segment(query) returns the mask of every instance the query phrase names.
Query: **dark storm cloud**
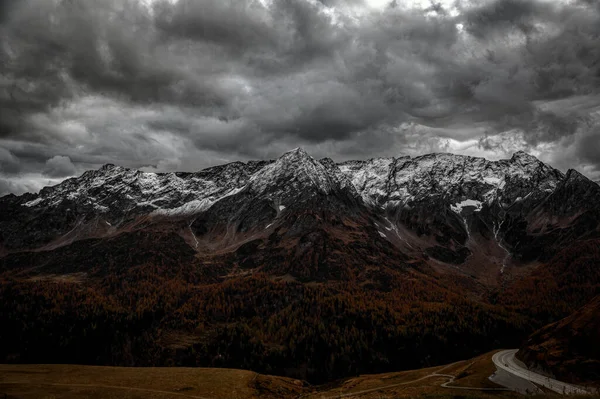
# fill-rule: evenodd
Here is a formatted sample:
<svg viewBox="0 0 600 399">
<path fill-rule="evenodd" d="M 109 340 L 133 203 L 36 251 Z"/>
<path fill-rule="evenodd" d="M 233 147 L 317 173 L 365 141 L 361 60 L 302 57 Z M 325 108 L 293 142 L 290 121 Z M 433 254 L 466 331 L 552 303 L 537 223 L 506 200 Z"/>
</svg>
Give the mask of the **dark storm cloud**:
<svg viewBox="0 0 600 399">
<path fill-rule="evenodd" d="M 72 96 L 80 90 L 123 97 L 131 101 L 149 103 L 158 101 L 196 106 L 207 105 L 222 106 L 226 100 L 210 82 L 196 78 L 169 60 L 168 55 L 153 39 L 152 24 L 145 8 L 137 2 L 128 0 L 122 2 L 101 0 L 95 1 L 74 1 L 64 0 L 59 2 L 23 1 L 12 7 L 9 20 L 3 25 L 2 68 L 4 95 L 1 102 L 7 132 L 19 128 L 22 114 L 45 110 Z"/>
<path fill-rule="evenodd" d="M 548 3 L 541 3 L 535 0 L 496 0 L 467 11 L 464 16 L 465 28 L 468 32 L 478 38 L 485 38 L 492 34 L 499 33 L 503 33 L 509 30 L 518 30 L 524 33 L 530 33 L 536 30 L 534 23 L 540 20 L 545 20 L 552 15 L 552 5 Z"/>
<path fill-rule="evenodd" d="M 578 154 L 582 157 L 584 161 L 596 166 L 596 169 L 600 169 L 600 130 L 596 127 L 588 132 L 578 143 L 577 146 Z"/>
<path fill-rule="evenodd" d="M 570 3 L 524 0 L 455 1 L 456 15 L 450 2 L 432 2 L 421 10 L 404 7 L 402 2 L 392 2 L 377 12 L 367 9 L 368 1 L 308 0 L 191 0 L 142 2 L 137 0 L 0 1 L 0 146 L 7 149 L 0 157 L 4 176 L 36 172 L 57 178 L 105 162 L 134 166 L 197 168 L 229 160 L 271 156 L 299 144 L 334 157 L 388 155 L 409 149 L 414 152 L 451 148 L 439 140 L 480 141 L 481 151 L 504 151 L 503 141 L 494 139 L 499 133 L 516 129 L 523 132 L 523 147 L 548 145 L 568 146 L 574 160 L 600 165 L 585 144 L 597 136 L 595 111 L 600 88 L 600 9 L 594 1 Z M 423 128 L 410 130 L 402 127 L 415 124 Z M 579 98 L 587 98 L 585 108 Z"/>
<path fill-rule="evenodd" d="M 270 14 L 266 8 L 259 1 L 243 1 L 201 2 L 190 0 L 182 0 L 173 5 L 167 1 L 159 2 L 154 5 L 156 27 L 167 36 L 178 36 L 185 38 L 210 42 L 220 45 L 224 45 L 238 51 L 244 51 L 259 48 L 272 48 L 277 46 L 278 38 L 275 34 L 276 30 Z"/>
<path fill-rule="evenodd" d="M 440 70 L 452 84 L 442 88 L 442 92 L 449 96 L 454 103 L 475 110 L 474 120 L 488 120 L 496 130 L 518 128 L 524 130 L 529 144 L 534 145 L 546 142 L 553 142 L 563 137 L 576 134 L 581 123 L 587 120 L 586 115 L 575 112 L 567 113 L 541 111 L 536 103 L 567 97 L 592 94 L 597 95 L 600 87 L 600 48 L 599 44 L 600 16 L 595 8 L 558 5 L 554 3 L 538 1 L 497 0 L 466 10 L 458 19 L 463 23 L 473 42 L 473 48 L 482 51 L 481 56 L 469 58 L 464 64 Z M 458 59 L 450 58 L 450 65 Z"/>
<path fill-rule="evenodd" d="M 72 162 L 70 158 L 66 156 L 58 156 L 58 155 L 51 158 L 46 161 L 46 167 L 44 170 L 44 174 L 51 177 L 63 177 L 72 176 L 76 173 L 76 169 Z"/>
<path fill-rule="evenodd" d="M 18 172 L 20 168 L 20 162 L 18 158 L 11 152 L 6 149 L 0 148 L 0 172 L 7 174 L 12 174 Z"/>
<path fill-rule="evenodd" d="M 11 9 L 14 5 L 18 3 L 19 0 L 0 0 L 0 23 L 4 21 L 8 16 L 8 14 Z"/>
<path fill-rule="evenodd" d="M 226 51 L 229 62 L 242 63 L 236 67 L 244 66 L 252 69 L 251 74 L 280 73 L 289 73 L 318 58 L 330 56 L 349 39 L 341 29 L 337 29 L 331 25 L 331 19 L 322 12 L 322 7 L 305 1 L 289 0 L 277 0 L 269 8 L 257 0 L 242 0 L 206 1 L 183 0 L 173 3 L 165 0 L 154 5 L 154 20 L 155 26 L 163 39 L 168 40 L 173 38 L 184 39 L 207 44 L 210 51 Z"/>
</svg>

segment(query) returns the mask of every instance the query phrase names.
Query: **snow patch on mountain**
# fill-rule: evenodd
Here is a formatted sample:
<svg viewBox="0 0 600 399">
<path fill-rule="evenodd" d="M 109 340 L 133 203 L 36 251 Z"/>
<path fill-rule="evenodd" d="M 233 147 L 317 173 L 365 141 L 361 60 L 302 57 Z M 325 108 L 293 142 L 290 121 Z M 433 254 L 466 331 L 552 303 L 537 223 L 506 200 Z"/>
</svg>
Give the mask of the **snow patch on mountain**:
<svg viewBox="0 0 600 399">
<path fill-rule="evenodd" d="M 203 198 L 205 199 L 191 201 L 179 207 L 173 208 L 161 209 L 157 209 L 151 212 L 150 216 L 179 216 L 192 215 L 207 210 L 215 202 L 207 198 Z"/>
<path fill-rule="evenodd" d="M 478 212 L 481 211 L 483 203 L 480 201 L 469 199 L 465 199 L 467 200 L 462 201 L 450 206 L 452 211 L 456 213 L 461 214 L 463 209 L 467 207 L 475 207 L 474 212 Z"/>
<path fill-rule="evenodd" d="M 23 204 L 23 206 L 29 207 L 33 207 L 39 204 L 43 201 L 43 198 L 40 197 L 31 201 L 29 201 Z"/>
</svg>

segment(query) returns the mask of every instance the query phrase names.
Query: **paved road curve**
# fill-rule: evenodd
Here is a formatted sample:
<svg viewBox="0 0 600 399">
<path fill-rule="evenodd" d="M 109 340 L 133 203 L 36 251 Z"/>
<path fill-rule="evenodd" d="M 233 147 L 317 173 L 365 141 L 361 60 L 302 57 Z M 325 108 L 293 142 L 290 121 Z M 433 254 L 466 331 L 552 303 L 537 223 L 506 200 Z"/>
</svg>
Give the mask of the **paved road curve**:
<svg viewBox="0 0 600 399">
<path fill-rule="evenodd" d="M 582 387 L 570 384 L 553 379 L 523 368 L 515 358 L 518 349 L 513 349 L 511 350 L 505 350 L 495 353 L 492 358 L 493 363 L 495 364 L 497 368 L 504 370 L 514 375 L 550 389 L 561 394 L 589 394 L 589 392 Z"/>
</svg>

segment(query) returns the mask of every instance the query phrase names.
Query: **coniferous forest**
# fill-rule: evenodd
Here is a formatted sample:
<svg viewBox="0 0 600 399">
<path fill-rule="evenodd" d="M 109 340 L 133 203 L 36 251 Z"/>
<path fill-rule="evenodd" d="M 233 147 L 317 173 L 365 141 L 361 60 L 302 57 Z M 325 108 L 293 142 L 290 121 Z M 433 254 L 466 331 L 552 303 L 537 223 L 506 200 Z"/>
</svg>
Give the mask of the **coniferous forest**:
<svg viewBox="0 0 600 399">
<path fill-rule="evenodd" d="M 5 262 L 0 288 L 0 358 L 3 362 L 92 364 L 130 366 L 199 366 L 241 368 L 304 379 L 315 384 L 356 374 L 425 367 L 466 358 L 496 348 L 518 346 L 535 329 L 566 316 L 598 294 L 600 287 L 600 243 L 594 240 L 577 243 L 562 251 L 527 277 L 495 290 L 469 290 L 451 278 L 429 273 L 426 268 L 386 274 L 379 281 L 284 281 L 262 273 L 221 279 L 210 276 L 204 267 L 189 263 L 175 240 L 154 247 L 127 268 L 118 263 L 128 253 L 115 250 L 109 257 L 99 249 L 98 256 L 88 256 L 88 273 L 76 264 L 50 264 L 57 274 L 38 275 L 25 267 L 33 255 L 22 256 L 9 268 Z"/>
</svg>

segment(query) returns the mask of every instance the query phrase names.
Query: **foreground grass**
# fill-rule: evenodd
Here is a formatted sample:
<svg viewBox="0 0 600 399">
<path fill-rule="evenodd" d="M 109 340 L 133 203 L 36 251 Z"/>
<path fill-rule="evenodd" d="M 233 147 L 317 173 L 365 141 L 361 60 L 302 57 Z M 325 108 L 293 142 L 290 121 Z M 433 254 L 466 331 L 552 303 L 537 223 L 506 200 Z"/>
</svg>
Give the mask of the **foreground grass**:
<svg viewBox="0 0 600 399">
<path fill-rule="evenodd" d="M 302 390 L 302 382 L 291 379 L 260 375 L 250 371 L 226 369 L 190 368 L 131 368 L 61 365 L 0 365 L 0 399 L 4 399 L 2 393 L 9 398 L 137 398 L 154 398 L 158 399 L 175 398 L 223 398 L 240 399 L 260 397 L 284 398 L 298 396 Z"/>
<path fill-rule="evenodd" d="M 224 399 L 277 398 L 311 399 L 340 398 L 383 399 L 408 398 L 433 399 L 516 399 L 524 396 L 511 391 L 494 390 L 500 388 L 487 378 L 496 370 L 491 360 L 494 351 L 472 359 L 458 362 L 443 366 L 400 372 L 360 376 L 339 381 L 326 385 L 312 387 L 300 381 L 287 378 L 265 375 L 243 370 L 200 368 L 133 368 L 63 365 L 0 365 L 0 399 L 54 399 L 95 398 L 124 399 L 168 399 L 173 398 Z M 535 399 L 564 397 L 555 393 L 550 392 L 529 397 Z M 600 399 L 600 396 L 569 396 L 578 399 Z"/>
</svg>

